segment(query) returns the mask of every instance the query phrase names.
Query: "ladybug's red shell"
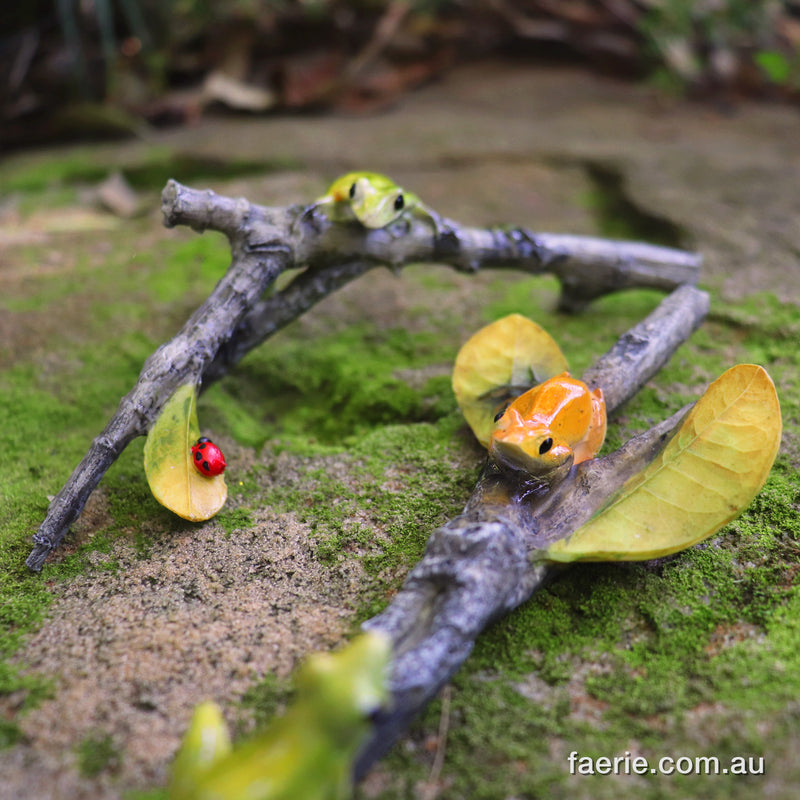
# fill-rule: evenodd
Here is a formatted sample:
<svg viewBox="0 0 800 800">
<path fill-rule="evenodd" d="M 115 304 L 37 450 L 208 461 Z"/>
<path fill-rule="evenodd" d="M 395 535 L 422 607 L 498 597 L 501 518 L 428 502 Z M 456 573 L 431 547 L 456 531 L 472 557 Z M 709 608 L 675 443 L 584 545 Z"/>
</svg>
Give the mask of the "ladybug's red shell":
<svg viewBox="0 0 800 800">
<path fill-rule="evenodd" d="M 201 437 L 191 449 L 194 464 L 197 470 L 202 474 L 209 477 L 215 476 L 223 473 L 226 467 L 225 459 L 221 449 L 206 437 Z"/>
</svg>

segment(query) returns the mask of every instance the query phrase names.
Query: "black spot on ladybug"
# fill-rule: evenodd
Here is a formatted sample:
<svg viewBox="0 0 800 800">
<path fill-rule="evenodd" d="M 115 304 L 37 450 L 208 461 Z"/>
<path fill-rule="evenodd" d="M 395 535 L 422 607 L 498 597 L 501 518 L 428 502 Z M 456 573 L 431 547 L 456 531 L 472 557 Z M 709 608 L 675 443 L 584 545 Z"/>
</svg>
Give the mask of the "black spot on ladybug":
<svg viewBox="0 0 800 800">
<path fill-rule="evenodd" d="M 203 461 L 202 466 L 203 468 L 206 472 L 210 471 L 210 465 L 208 461 Z"/>
<path fill-rule="evenodd" d="M 202 455 L 200 452 L 196 452 L 195 455 L 195 460 L 198 462 L 202 460 Z"/>
</svg>

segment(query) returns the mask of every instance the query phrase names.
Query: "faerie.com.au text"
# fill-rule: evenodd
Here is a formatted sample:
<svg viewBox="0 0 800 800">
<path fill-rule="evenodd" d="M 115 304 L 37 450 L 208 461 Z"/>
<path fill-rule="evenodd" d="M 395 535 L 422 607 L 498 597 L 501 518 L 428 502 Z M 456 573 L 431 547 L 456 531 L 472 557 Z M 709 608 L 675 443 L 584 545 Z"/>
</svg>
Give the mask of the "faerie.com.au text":
<svg viewBox="0 0 800 800">
<path fill-rule="evenodd" d="M 663 775 L 728 775 L 765 775 L 764 757 L 738 756 L 722 759 L 715 756 L 664 756 L 654 760 L 640 755 L 633 756 L 628 750 L 622 755 L 611 757 L 602 757 L 582 756 L 576 751 L 571 751 L 567 758 L 570 775 L 642 775 L 646 774 Z"/>
</svg>

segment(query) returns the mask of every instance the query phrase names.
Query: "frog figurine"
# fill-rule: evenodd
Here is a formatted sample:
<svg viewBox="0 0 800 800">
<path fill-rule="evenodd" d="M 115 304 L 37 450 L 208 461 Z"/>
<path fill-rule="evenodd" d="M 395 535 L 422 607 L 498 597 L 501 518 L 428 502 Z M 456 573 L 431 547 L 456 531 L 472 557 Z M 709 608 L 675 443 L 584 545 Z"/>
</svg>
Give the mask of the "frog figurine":
<svg viewBox="0 0 800 800">
<path fill-rule="evenodd" d="M 606 431 L 606 409 L 601 388 L 590 390 L 585 383 L 570 376 L 569 372 L 563 372 L 526 391 L 495 417 L 495 426 L 490 435 L 489 454 L 493 462 L 503 470 L 521 471 L 542 479 L 565 472 L 574 464 L 593 458 L 602 446 Z"/>
<path fill-rule="evenodd" d="M 438 214 L 423 203 L 418 196 L 401 188 L 390 178 L 377 172 L 349 172 L 335 180 L 328 189 L 325 195 L 317 200 L 312 208 L 325 207 L 331 219 L 335 221 L 345 221 L 354 218 L 368 229 L 379 229 L 388 226 L 404 215 L 416 215 L 431 221 L 437 234 L 442 228 L 442 221 Z"/>
<path fill-rule="evenodd" d="M 359 635 L 346 647 L 335 653 L 313 653 L 296 673 L 296 697 L 283 716 L 276 719 L 261 733 L 232 749 L 224 721 L 218 708 L 208 702 L 199 706 L 173 766 L 169 800 L 346 800 L 352 796 L 352 764 L 371 728 L 371 716 L 389 701 L 386 674 L 392 650 L 390 638 L 377 630 Z"/>
</svg>

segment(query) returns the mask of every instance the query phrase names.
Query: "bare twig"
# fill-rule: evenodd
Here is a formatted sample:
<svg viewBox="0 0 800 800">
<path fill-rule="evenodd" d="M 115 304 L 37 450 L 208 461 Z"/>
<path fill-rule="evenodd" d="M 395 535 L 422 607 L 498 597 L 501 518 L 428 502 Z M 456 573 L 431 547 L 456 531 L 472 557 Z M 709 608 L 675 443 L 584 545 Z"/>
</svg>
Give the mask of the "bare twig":
<svg viewBox="0 0 800 800">
<path fill-rule="evenodd" d="M 134 437 L 146 434 L 175 388 L 192 380 L 206 384 L 224 375 L 245 353 L 335 289 L 374 266 L 387 263 L 397 268 L 412 262 L 435 261 L 469 273 L 482 268 L 511 267 L 535 274 L 554 273 L 563 284 L 563 305 L 574 309 L 605 293 L 632 286 L 671 289 L 681 284 L 697 282 L 700 257 L 683 251 L 641 244 L 550 234 L 534 234 L 522 228 L 492 229 L 468 228 L 447 220 L 435 237 L 427 222 L 414 218 L 397 222 L 388 228 L 369 231 L 355 224 L 332 224 L 324 215 L 302 206 L 270 208 L 185 187 L 171 180 L 162 194 L 162 208 L 167 226 L 187 225 L 198 231 L 218 230 L 230 239 L 232 265 L 204 304 L 197 309 L 178 334 L 147 359 L 135 388 L 121 401 L 118 410 L 53 501 L 42 525 L 34 537 L 35 546 L 26 563 L 32 570 L 40 570 L 48 554 L 59 545 L 104 473 Z M 307 268 L 285 290 L 263 300 L 261 296 L 283 270 L 303 266 Z"/>
<path fill-rule="evenodd" d="M 441 698 L 441 712 L 437 740 L 437 746 L 434 760 L 425 786 L 421 796 L 422 800 L 435 800 L 439 792 L 438 783 L 445 759 L 447 735 L 449 730 L 451 696 L 452 692 L 451 686 L 447 684 L 442 691 Z"/>
<path fill-rule="evenodd" d="M 136 386 L 122 400 L 114 416 L 92 445 L 67 482 L 51 503 L 46 518 L 34 537 L 35 547 L 26 561 L 29 568 L 38 571 L 49 553 L 60 544 L 69 527 L 79 516 L 89 496 L 109 467 L 134 437 L 146 434 L 166 401 L 178 387 L 193 380 L 200 381 L 206 367 L 228 338 L 231 320 L 238 321 L 245 312 L 254 305 L 264 291 L 291 262 L 291 250 L 277 238 L 260 239 L 252 234 L 261 229 L 241 229 L 241 219 L 245 209 L 243 203 L 203 192 L 203 201 L 192 207 L 190 215 L 181 205 L 179 191 L 165 190 L 165 217 L 169 224 L 185 221 L 197 230 L 210 227 L 228 234 L 233 252 L 233 261 L 228 271 L 209 297 L 189 319 L 178 334 L 149 357 L 145 363 Z M 271 224 L 266 218 L 263 228 Z"/>
</svg>

